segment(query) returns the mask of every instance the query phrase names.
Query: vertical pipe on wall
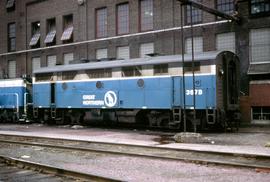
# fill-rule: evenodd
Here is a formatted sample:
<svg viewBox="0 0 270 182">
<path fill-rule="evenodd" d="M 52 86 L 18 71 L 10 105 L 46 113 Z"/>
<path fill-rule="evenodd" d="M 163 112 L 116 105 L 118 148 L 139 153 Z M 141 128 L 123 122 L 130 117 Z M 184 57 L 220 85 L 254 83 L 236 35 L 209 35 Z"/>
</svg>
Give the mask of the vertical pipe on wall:
<svg viewBox="0 0 270 182">
<path fill-rule="evenodd" d="M 183 122 L 184 128 L 184 132 L 186 132 L 186 99 L 185 92 L 186 94 L 185 87 L 185 71 L 184 62 L 185 64 L 184 55 L 185 50 L 184 39 L 184 32 L 183 25 L 184 27 L 183 22 L 183 12 L 184 6 L 185 5 L 181 4 L 181 40 L 182 46 L 181 44 L 182 50 L 182 79 L 184 80 L 182 80 L 183 102 L 183 114 L 184 124 Z"/>
</svg>

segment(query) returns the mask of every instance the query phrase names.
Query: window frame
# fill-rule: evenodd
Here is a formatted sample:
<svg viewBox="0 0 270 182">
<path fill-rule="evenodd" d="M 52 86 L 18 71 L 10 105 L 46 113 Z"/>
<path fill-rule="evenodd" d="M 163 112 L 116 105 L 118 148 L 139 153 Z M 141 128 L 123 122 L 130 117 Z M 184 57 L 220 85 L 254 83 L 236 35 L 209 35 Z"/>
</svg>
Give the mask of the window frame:
<svg viewBox="0 0 270 182">
<path fill-rule="evenodd" d="M 191 18 L 189 23 L 190 11 L 193 10 L 192 13 L 194 13 L 194 12 L 198 11 L 199 19 L 200 20 L 195 22 L 194 19 L 194 18 L 193 14 L 192 14 L 193 18 L 192 17 L 192 22 L 193 26 L 195 24 L 199 24 L 203 22 L 203 11 L 197 8 L 195 8 L 191 6 L 187 5 L 186 7 L 185 5 L 185 12 L 184 10 L 185 14 L 185 25 L 191 25 Z M 201 3 L 202 1 L 203 0 L 198 0 L 195 2 L 197 2 Z M 191 8 L 190 10 L 189 12 L 189 8 Z M 196 13 L 194 14 L 198 15 Z"/>
<path fill-rule="evenodd" d="M 8 52 L 12 52 L 16 51 L 16 23 L 14 22 L 10 22 L 12 23 L 8 23 L 7 28 L 7 39 L 8 43 L 7 44 L 7 48 Z M 11 35 L 13 35 L 12 33 L 13 31 L 10 31 L 11 28 L 10 28 L 13 24 L 14 26 L 14 32 L 14 36 Z"/>
<path fill-rule="evenodd" d="M 40 27 L 40 21 L 35 21 L 37 22 L 32 22 L 31 25 L 31 39 L 29 43 L 29 46 L 32 48 L 39 48 L 41 45 L 40 40 L 41 36 Z M 35 37 L 33 36 L 38 36 L 38 38 L 36 44 L 32 45 L 31 46 L 32 39 Z M 33 28 L 35 27 L 38 27 L 38 29 Z"/>
<path fill-rule="evenodd" d="M 62 31 L 61 40 L 63 44 L 70 43 L 72 43 L 74 40 L 74 19 L 73 14 L 66 14 L 68 15 L 64 15 L 63 18 Z M 71 34 L 70 32 L 70 38 L 66 39 L 65 37 L 64 39 L 64 35 L 68 29 L 72 29 L 70 30 Z"/>
<path fill-rule="evenodd" d="M 95 9 L 95 37 L 98 38 L 103 38 L 108 37 L 108 8 L 106 7 L 102 7 Z M 106 35 L 101 34 L 100 36 L 99 31 L 98 16 L 98 12 L 102 10 L 106 10 L 106 21 L 103 22 L 105 22 L 105 26 L 104 27 L 105 29 L 104 34 Z"/>
<path fill-rule="evenodd" d="M 140 0 L 139 5 L 139 31 L 142 32 L 150 31 L 154 29 L 154 0 Z M 149 27 L 143 28 L 142 24 L 143 26 L 142 21 L 143 23 L 142 19 L 143 21 L 142 16 L 142 2 L 144 1 L 151 1 L 152 3 L 152 15 L 153 13 L 152 17 L 151 22 L 152 20 L 151 25 L 151 26 L 152 27 L 148 28 Z"/>
<path fill-rule="evenodd" d="M 266 13 L 265 11 L 263 12 L 252 14 L 252 6 L 253 2 L 252 4 L 251 0 L 249 2 L 249 13 L 250 17 L 259 17 L 266 16 L 270 15 L 270 7 L 268 13 L 267 11 Z M 257 2 L 253 4 L 267 4 L 267 0 L 264 0 L 264 2 Z M 269 6 L 270 6 L 270 2 L 269 1 Z"/>
<path fill-rule="evenodd" d="M 47 45 L 45 46 L 49 46 L 56 45 L 56 18 L 49 18 L 51 19 L 47 19 L 46 24 L 46 36 L 44 42 Z M 54 38 L 50 38 L 50 39 L 47 37 L 51 36 Z M 50 40 L 49 42 L 45 40 L 49 39 Z M 53 25 L 54 23 L 54 27 Z"/>
<path fill-rule="evenodd" d="M 235 0 L 225 0 L 225 3 L 224 0 L 216 0 L 215 3 L 216 3 L 215 5 L 217 10 L 222 11 L 224 13 L 231 15 L 235 12 L 236 8 L 234 1 Z M 232 12 L 228 12 L 228 11 L 222 9 L 222 6 L 224 9 L 224 5 L 226 8 L 226 5 L 229 5 L 229 7 L 231 3 L 233 5 L 233 9 L 229 11 L 233 11 Z M 222 18 L 217 16 L 217 19 L 221 19 Z M 218 8 L 221 7 L 220 9 Z M 220 1 L 222 2 L 219 2 Z M 228 1 L 230 2 L 227 2 Z"/>
<path fill-rule="evenodd" d="M 124 3 L 117 4 L 116 7 L 116 34 L 118 35 L 122 35 L 129 34 L 130 32 L 130 7 L 128 2 L 124 2 Z M 127 6 L 127 25 L 124 25 L 128 27 L 124 27 L 127 29 L 127 31 L 122 33 L 123 32 L 118 31 L 121 29 L 118 27 L 122 27 L 120 25 L 121 22 L 119 22 L 119 7 L 122 6 Z"/>
</svg>

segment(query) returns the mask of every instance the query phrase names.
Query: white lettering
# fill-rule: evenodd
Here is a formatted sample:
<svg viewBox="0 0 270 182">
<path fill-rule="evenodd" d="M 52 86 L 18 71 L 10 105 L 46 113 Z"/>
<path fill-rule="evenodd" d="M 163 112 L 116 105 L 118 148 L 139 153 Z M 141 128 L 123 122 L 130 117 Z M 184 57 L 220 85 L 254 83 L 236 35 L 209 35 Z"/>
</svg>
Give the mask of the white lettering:
<svg viewBox="0 0 270 182">
<path fill-rule="evenodd" d="M 95 100 L 95 95 L 83 95 L 83 100 Z"/>
<path fill-rule="evenodd" d="M 186 95 L 195 95 L 193 94 L 198 95 L 203 95 L 203 90 L 202 89 L 198 89 L 192 90 L 194 89 L 190 90 L 186 90 Z"/>
<path fill-rule="evenodd" d="M 92 101 L 94 100 L 84 100 L 83 103 L 83 105 L 90 106 L 88 105 L 97 106 L 103 106 L 104 105 L 104 101 L 100 100 Z"/>
</svg>

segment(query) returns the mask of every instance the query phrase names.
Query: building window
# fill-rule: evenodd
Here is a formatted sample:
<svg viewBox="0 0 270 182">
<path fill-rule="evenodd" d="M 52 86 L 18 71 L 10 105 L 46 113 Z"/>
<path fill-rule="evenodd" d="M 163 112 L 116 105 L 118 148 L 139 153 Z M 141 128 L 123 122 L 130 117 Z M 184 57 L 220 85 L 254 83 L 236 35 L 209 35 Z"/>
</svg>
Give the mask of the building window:
<svg viewBox="0 0 270 182">
<path fill-rule="evenodd" d="M 203 38 L 201 37 L 193 37 L 193 47 L 194 53 L 204 52 L 203 51 Z M 187 38 L 185 42 L 185 53 L 189 54 L 192 53 L 192 38 Z"/>
<path fill-rule="evenodd" d="M 107 37 L 107 8 L 100 8 L 102 9 L 97 9 L 96 12 L 96 37 L 98 38 Z"/>
<path fill-rule="evenodd" d="M 108 58 L 108 51 L 105 47 L 104 49 L 97 49 L 96 52 L 96 59 L 101 59 Z"/>
<path fill-rule="evenodd" d="M 185 62 L 184 64 L 184 68 L 185 72 L 192 72 L 193 70 L 196 71 L 200 71 L 200 62 L 196 61 L 195 60 L 194 64 L 191 62 Z M 194 68 L 191 67 L 194 65 Z"/>
<path fill-rule="evenodd" d="M 130 53 L 129 46 L 123 46 L 121 47 L 117 47 L 117 59 L 129 59 L 130 57 Z"/>
<path fill-rule="evenodd" d="M 14 11 L 15 9 L 15 0 L 7 0 L 6 5 L 7 12 L 8 11 Z"/>
<path fill-rule="evenodd" d="M 186 24 L 191 24 L 191 10 L 192 12 L 192 24 L 194 24 L 201 23 L 202 21 L 202 11 L 199 9 L 192 7 L 189 5 L 187 5 L 186 8 Z M 195 2 L 197 2 L 201 3 L 202 0 L 195 0 Z"/>
<path fill-rule="evenodd" d="M 263 29 L 252 29 L 250 32 L 250 54 L 251 62 L 255 63 L 262 62 L 270 62 L 270 28 L 265 28 Z"/>
<path fill-rule="evenodd" d="M 31 46 L 31 48 L 36 48 L 40 47 L 40 22 L 34 22 L 31 27 L 32 31 L 31 30 L 32 37 L 30 41 L 29 46 Z"/>
<path fill-rule="evenodd" d="M 129 33 L 129 5 L 130 4 L 127 3 L 123 4 L 117 5 L 117 34 L 125 34 Z"/>
<path fill-rule="evenodd" d="M 141 0 L 140 3 L 140 30 L 143 31 L 152 30 L 153 28 L 153 0 Z"/>
<path fill-rule="evenodd" d="M 53 19 L 51 19 L 47 20 L 47 33 L 44 43 L 48 44 L 47 45 L 47 46 L 51 46 L 56 44 L 56 22 L 54 17 Z"/>
<path fill-rule="evenodd" d="M 154 53 L 154 43 L 143 43 L 145 44 L 141 44 L 140 47 L 140 56 L 141 58 L 146 57 L 148 57 L 148 54 L 150 54 Z"/>
<path fill-rule="evenodd" d="M 41 68 L 41 58 L 39 57 L 33 57 L 32 60 L 32 72 L 40 68 Z"/>
<path fill-rule="evenodd" d="M 127 77 L 138 76 L 142 76 L 142 70 L 141 66 L 134 66 L 132 67 L 123 67 L 122 70 L 122 77 Z"/>
<path fill-rule="evenodd" d="M 235 33 L 233 32 L 228 32 L 230 33 L 226 33 L 218 34 L 216 36 L 216 48 L 217 50 L 226 51 L 230 51 L 235 52 Z"/>
<path fill-rule="evenodd" d="M 73 28 L 74 30 L 73 23 L 73 15 L 66 15 L 68 16 L 64 16 L 63 19 L 63 33 L 61 37 L 61 39 L 63 42 L 64 43 L 69 43 L 73 42 Z"/>
<path fill-rule="evenodd" d="M 270 121 L 270 107 L 252 107 L 252 118 L 253 122 L 260 121 Z"/>
<path fill-rule="evenodd" d="M 74 54 L 72 53 L 67 53 L 63 55 L 64 59 L 64 64 L 66 65 L 70 64 L 70 62 L 74 60 Z"/>
<path fill-rule="evenodd" d="M 250 3 L 250 13 L 253 15 L 257 15 L 270 14 L 270 1 L 268 0 L 251 0 Z"/>
<path fill-rule="evenodd" d="M 9 24 L 8 25 L 8 49 L 9 53 L 11 51 L 15 51 L 16 49 L 16 25 L 15 23 L 11 23 Z"/>
<path fill-rule="evenodd" d="M 168 73 L 168 64 L 163 64 L 159 65 L 154 65 L 154 75 L 167 75 Z"/>
<path fill-rule="evenodd" d="M 235 9 L 234 5 L 234 1 L 236 0 L 217 0 L 216 2 L 217 10 L 221 11 L 227 14 L 233 14 Z"/>
<path fill-rule="evenodd" d="M 16 78 L 16 61 L 12 60 L 11 60 L 9 61 L 8 62 L 8 77 L 11 78 Z"/>
<path fill-rule="evenodd" d="M 52 67 L 56 66 L 56 55 L 49 55 L 51 56 L 47 56 L 47 67 Z"/>
</svg>

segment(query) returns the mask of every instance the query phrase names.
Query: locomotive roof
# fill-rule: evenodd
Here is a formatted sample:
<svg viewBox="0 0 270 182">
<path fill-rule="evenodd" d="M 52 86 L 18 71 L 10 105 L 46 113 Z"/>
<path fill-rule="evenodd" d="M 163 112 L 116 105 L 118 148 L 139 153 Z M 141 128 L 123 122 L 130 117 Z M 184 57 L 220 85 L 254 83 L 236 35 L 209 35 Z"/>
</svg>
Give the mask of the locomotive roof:
<svg viewBox="0 0 270 182">
<path fill-rule="evenodd" d="M 128 59 L 122 59 L 107 61 L 92 62 L 75 64 L 63 65 L 59 65 L 52 67 L 46 67 L 40 68 L 36 70 L 33 72 L 34 74 L 41 73 L 49 73 L 60 72 L 69 71 L 80 70 L 101 69 L 108 68 L 127 67 L 131 66 L 150 65 L 162 64 L 173 63 L 178 63 L 176 62 L 182 63 L 182 55 L 169 55 L 165 56 L 158 56 L 142 58 Z M 214 64 L 215 60 L 219 54 L 224 53 L 224 51 L 211 51 L 207 52 L 197 53 L 193 56 L 195 61 L 200 61 L 203 65 L 202 61 L 207 64 Z M 185 62 L 191 62 L 192 60 L 192 55 L 190 54 L 186 54 L 184 55 L 185 59 Z"/>
</svg>

